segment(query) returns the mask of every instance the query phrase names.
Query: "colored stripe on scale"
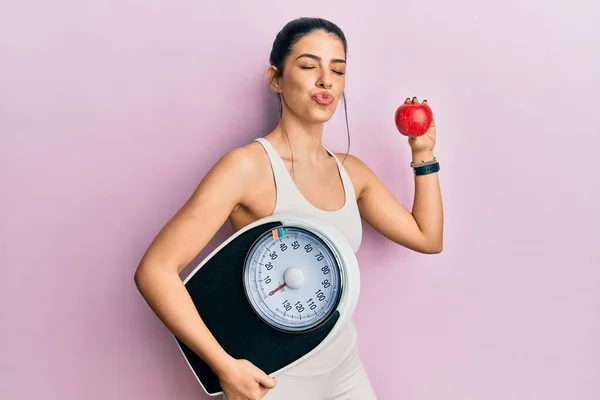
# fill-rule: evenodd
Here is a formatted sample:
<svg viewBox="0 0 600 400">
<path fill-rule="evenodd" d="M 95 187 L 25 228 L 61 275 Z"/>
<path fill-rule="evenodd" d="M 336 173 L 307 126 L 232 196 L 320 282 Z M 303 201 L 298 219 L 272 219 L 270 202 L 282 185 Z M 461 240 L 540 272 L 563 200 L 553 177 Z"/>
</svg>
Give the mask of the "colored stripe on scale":
<svg viewBox="0 0 600 400">
<path fill-rule="evenodd" d="M 284 237 L 285 233 L 285 229 L 283 228 L 272 229 L 272 236 L 274 240 Z"/>
</svg>

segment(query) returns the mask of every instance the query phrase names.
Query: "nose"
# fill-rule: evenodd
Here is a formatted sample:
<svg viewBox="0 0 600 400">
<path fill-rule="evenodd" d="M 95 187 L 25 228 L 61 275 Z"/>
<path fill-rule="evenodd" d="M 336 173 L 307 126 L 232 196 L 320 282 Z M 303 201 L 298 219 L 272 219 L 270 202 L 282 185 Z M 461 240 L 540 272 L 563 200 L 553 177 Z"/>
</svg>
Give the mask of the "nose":
<svg viewBox="0 0 600 400">
<path fill-rule="evenodd" d="M 317 82 L 317 86 L 320 88 L 325 89 L 331 89 L 332 85 L 332 81 L 331 76 L 327 72 L 323 72 L 319 78 Z"/>
</svg>

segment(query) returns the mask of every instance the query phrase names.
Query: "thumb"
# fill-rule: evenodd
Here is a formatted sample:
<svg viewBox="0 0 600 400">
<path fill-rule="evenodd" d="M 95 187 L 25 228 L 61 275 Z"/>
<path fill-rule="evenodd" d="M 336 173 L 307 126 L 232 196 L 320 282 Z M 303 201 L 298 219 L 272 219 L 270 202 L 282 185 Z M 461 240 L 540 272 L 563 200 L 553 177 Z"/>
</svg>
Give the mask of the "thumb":
<svg viewBox="0 0 600 400">
<path fill-rule="evenodd" d="M 269 376 L 266 373 L 262 372 L 258 375 L 257 380 L 257 382 L 267 389 L 272 389 L 274 388 L 276 383 L 274 378 Z"/>
</svg>

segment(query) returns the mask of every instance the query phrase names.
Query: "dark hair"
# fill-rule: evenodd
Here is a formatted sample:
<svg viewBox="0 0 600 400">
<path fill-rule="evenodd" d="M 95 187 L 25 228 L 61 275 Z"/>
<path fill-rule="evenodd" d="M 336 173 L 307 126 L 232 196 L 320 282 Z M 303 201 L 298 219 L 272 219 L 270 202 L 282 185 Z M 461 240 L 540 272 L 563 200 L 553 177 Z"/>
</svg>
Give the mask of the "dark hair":
<svg viewBox="0 0 600 400">
<path fill-rule="evenodd" d="M 276 66 L 278 75 L 282 75 L 285 62 L 295 43 L 304 36 L 316 31 L 320 30 L 338 37 L 341 41 L 343 45 L 345 54 L 347 57 L 347 40 L 342 30 L 334 23 L 322 18 L 302 17 L 293 20 L 287 23 L 276 36 L 271 51 L 269 60 L 271 65 Z M 348 139 L 348 147 L 346 155 L 347 157 L 350 147 L 350 139 L 346 100 L 345 92 L 342 95 Z M 281 105 L 279 111 L 281 118 L 282 110 Z"/>
<path fill-rule="evenodd" d="M 276 36 L 274 41 L 269 60 L 272 66 L 277 67 L 280 77 L 282 73 L 285 61 L 295 43 L 304 36 L 309 34 L 314 31 L 321 30 L 338 37 L 343 43 L 345 55 L 347 54 L 347 41 L 343 32 L 337 25 L 327 20 L 320 18 L 315 18 L 303 17 L 291 21 L 286 24 Z"/>
</svg>

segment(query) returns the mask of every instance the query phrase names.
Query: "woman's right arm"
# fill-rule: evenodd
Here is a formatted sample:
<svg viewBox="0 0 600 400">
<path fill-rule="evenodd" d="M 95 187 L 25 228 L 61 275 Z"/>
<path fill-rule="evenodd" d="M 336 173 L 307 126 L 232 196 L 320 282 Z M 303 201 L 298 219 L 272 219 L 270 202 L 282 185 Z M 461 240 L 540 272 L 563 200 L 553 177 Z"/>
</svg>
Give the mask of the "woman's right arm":
<svg viewBox="0 0 600 400">
<path fill-rule="evenodd" d="M 250 149 L 238 148 L 226 153 L 212 168 L 203 179 L 189 199 L 161 230 L 150 245 L 139 264 L 134 277 L 136 286 L 150 307 L 167 328 L 208 364 L 219 377 L 240 375 L 242 370 L 254 375 L 255 380 L 267 387 L 272 386 L 273 380 L 261 371 L 253 369 L 247 365 L 240 367 L 239 360 L 234 360 L 219 344 L 201 319 L 179 275 L 182 269 L 190 263 L 206 245 L 226 221 L 231 212 L 244 201 L 244 195 L 256 179 L 258 172 L 257 164 L 248 153 Z"/>
</svg>

